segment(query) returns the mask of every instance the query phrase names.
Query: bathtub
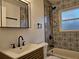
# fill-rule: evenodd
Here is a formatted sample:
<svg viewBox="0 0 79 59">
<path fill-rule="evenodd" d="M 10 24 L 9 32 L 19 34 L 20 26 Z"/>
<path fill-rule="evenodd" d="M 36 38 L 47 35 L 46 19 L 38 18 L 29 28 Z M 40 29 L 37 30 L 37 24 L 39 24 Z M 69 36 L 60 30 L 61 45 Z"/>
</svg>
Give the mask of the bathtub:
<svg viewBox="0 0 79 59">
<path fill-rule="evenodd" d="M 53 55 L 59 57 L 63 59 L 79 59 L 79 52 L 69 50 L 58 48 L 54 48 L 50 50 L 53 51 Z"/>
</svg>

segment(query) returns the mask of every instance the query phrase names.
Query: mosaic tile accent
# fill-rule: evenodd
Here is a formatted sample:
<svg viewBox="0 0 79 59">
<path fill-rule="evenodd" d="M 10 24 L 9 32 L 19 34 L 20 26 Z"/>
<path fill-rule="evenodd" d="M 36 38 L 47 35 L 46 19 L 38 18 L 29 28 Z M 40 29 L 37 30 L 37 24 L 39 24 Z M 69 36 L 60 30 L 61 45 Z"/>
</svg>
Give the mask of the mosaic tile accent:
<svg viewBox="0 0 79 59">
<path fill-rule="evenodd" d="M 79 52 L 79 32 L 78 31 L 72 32 L 67 31 L 69 32 L 59 32 L 59 16 L 58 11 L 60 11 L 60 10 L 72 7 L 79 6 L 79 0 L 60 0 L 60 2 L 58 5 L 57 3 L 55 4 L 57 7 L 57 8 L 54 12 L 53 10 L 54 14 L 53 12 L 53 18 L 52 22 L 53 26 L 52 27 L 53 34 L 54 40 L 53 38 L 54 42 L 54 46 L 57 48 L 60 48 L 72 50 L 77 51 Z"/>
</svg>

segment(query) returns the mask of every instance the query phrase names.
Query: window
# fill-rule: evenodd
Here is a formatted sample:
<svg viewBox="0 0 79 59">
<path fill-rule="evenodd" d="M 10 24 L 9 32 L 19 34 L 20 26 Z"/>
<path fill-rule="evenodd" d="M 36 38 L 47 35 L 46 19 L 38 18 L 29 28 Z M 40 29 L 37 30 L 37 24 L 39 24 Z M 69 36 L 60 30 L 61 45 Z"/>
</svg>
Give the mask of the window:
<svg viewBox="0 0 79 59">
<path fill-rule="evenodd" d="M 61 26 L 62 30 L 79 30 L 79 8 L 76 8 L 72 9 L 64 11 L 61 12 L 61 19 L 62 21 L 61 24 L 62 22 Z"/>
</svg>

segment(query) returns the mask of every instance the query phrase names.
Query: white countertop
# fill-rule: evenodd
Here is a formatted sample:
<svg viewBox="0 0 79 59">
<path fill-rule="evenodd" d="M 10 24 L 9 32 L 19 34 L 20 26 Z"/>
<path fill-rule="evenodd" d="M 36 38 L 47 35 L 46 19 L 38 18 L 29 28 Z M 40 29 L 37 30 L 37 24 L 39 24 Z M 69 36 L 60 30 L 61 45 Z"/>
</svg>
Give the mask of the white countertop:
<svg viewBox="0 0 79 59">
<path fill-rule="evenodd" d="M 27 51 L 25 51 L 19 54 L 17 53 L 13 53 L 15 52 L 9 51 L 12 49 L 5 50 L 1 50 L 0 52 L 1 52 L 6 55 L 12 58 L 13 59 L 17 59 L 33 51 L 40 48 L 48 45 L 47 43 L 42 43 L 38 44 L 35 44 L 34 48 L 30 49 Z M 15 47 L 15 49 L 16 49 L 16 48 Z"/>
</svg>

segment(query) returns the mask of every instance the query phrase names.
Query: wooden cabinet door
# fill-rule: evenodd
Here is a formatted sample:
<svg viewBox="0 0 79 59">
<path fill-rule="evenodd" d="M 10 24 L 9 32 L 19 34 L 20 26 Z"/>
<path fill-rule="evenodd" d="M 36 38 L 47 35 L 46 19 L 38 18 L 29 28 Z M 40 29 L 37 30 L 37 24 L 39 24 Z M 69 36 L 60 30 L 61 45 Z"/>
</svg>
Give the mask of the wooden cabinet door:
<svg viewBox="0 0 79 59">
<path fill-rule="evenodd" d="M 43 50 L 43 48 L 40 48 L 36 50 L 18 59 L 44 59 Z"/>
</svg>

